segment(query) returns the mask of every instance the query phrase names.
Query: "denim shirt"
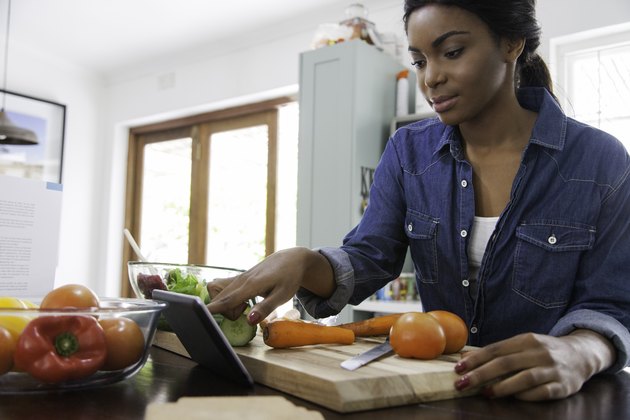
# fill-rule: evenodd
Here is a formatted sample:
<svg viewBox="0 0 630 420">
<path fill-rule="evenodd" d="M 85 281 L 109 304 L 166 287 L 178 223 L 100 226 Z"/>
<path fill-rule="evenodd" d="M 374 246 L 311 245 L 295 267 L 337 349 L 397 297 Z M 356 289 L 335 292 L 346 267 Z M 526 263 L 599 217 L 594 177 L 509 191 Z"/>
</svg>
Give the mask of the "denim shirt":
<svg viewBox="0 0 630 420">
<path fill-rule="evenodd" d="M 522 106 L 539 114 L 513 183 L 510 198 L 489 240 L 481 265 L 475 295 L 470 288 L 467 242 L 475 214 L 472 165 L 465 159 L 458 129 L 433 118 L 402 127 L 390 138 L 375 173 L 368 206 L 361 221 L 345 238 L 341 248 L 323 248 L 318 251 L 328 258 L 334 271 L 338 289 L 329 299 L 322 299 L 301 288 L 297 295 L 308 311 L 317 318 L 335 315 L 347 304 L 357 304 L 400 275 L 408 246 L 413 260 L 417 286 L 424 310 L 444 309 L 458 314 L 469 326 L 469 345 L 481 346 L 525 332 L 531 332 L 561 336 L 579 328 L 594 330 L 609 339 L 617 349 L 617 361 L 608 371 L 617 371 L 627 365 L 630 342 L 630 159 L 622 143 L 606 133 L 567 117 L 544 88 L 528 88 L 519 90 L 519 100 Z"/>
</svg>

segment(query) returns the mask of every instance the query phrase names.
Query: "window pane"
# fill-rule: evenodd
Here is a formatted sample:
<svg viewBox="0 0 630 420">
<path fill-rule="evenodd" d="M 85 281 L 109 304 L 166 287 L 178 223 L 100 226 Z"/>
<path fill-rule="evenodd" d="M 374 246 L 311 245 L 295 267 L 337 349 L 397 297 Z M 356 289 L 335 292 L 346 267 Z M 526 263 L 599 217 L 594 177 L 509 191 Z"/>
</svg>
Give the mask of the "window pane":
<svg viewBox="0 0 630 420">
<path fill-rule="evenodd" d="M 574 111 L 576 119 L 604 130 L 618 138 L 630 149 L 630 131 L 628 130 L 630 121 L 630 44 L 605 46 L 600 49 L 581 51 L 568 55 L 566 61 L 569 78 L 568 91 L 571 106 Z"/>
<path fill-rule="evenodd" d="M 610 48 L 600 51 L 600 99 L 602 111 L 602 115 L 607 119 L 630 116 L 630 46 Z"/>
<path fill-rule="evenodd" d="M 144 149 L 144 159 L 142 195 L 142 206 L 140 244 L 145 257 L 151 261 L 163 262 L 188 263 L 189 219 L 191 174 L 192 138 L 187 138 L 179 139 L 148 144 Z"/>
<path fill-rule="evenodd" d="M 597 120 L 599 116 L 600 103 L 599 102 L 599 85 L 597 53 L 582 53 L 568 59 L 568 64 L 571 68 L 569 81 L 570 97 L 575 113 L 575 118 L 582 121 L 589 120 Z"/>
<path fill-rule="evenodd" d="M 212 134 L 210 141 L 210 162 L 208 212 L 208 229 L 206 262 L 210 265 L 239 268 L 250 268 L 265 257 L 265 239 L 266 219 L 268 126 L 262 125 Z"/>
</svg>

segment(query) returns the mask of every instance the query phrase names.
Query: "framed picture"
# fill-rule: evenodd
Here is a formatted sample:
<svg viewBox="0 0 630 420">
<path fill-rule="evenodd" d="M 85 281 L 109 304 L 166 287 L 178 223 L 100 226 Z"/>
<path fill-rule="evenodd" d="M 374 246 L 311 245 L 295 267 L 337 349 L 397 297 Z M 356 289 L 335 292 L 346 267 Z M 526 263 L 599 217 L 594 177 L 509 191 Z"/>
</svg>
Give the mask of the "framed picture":
<svg viewBox="0 0 630 420">
<path fill-rule="evenodd" d="M 0 103 L 4 104 L 4 109 L 8 118 L 15 126 L 29 130 L 35 133 L 37 140 L 35 144 L 18 145 L 12 144 L 3 144 L 0 139 L 0 174 L 26 178 L 40 179 L 47 182 L 62 183 L 62 167 L 65 126 L 66 106 L 55 102 L 0 89 Z"/>
</svg>

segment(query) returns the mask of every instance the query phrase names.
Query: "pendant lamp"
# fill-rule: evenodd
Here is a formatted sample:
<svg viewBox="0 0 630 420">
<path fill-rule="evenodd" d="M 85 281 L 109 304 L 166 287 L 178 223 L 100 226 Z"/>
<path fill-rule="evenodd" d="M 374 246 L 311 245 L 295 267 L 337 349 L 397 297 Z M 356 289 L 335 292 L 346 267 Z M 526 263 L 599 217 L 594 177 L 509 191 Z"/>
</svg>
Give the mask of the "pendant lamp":
<svg viewBox="0 0 630 420">
<path fill-rule="evenodd" d="M 38 142 L 36 134 L 31 130 L 19 127 L 13 123 L 5 112 L 7 72 L 8 66 L 9 29 L 11 6 L 11 0 L 8 0 L 8 6 L 6 28 L 5 47 L 4 74 L 2 91 L 2 106 L 0 109 L 0 144 L 17 145 L 36 145 Z"/>
</svg>

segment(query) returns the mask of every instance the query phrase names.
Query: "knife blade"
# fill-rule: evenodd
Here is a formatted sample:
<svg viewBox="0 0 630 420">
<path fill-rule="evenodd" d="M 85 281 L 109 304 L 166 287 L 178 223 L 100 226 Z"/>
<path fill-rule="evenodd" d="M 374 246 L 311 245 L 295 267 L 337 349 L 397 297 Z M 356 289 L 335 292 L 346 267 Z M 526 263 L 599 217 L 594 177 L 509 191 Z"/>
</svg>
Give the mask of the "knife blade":
<svg viewBox="0 0 630 420">
<path fill-rule="evenodd" d="M 388 354 L 392 353 L 393 351 L 388 338 L 385 342 L 376 346 L 375 347 L 360 354 L 344 361 L 340 364 L 342 368 L 352 371 L 357 369 L 362 366 Z"/>
</svg>

